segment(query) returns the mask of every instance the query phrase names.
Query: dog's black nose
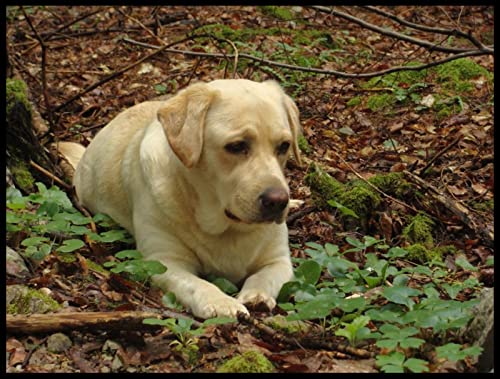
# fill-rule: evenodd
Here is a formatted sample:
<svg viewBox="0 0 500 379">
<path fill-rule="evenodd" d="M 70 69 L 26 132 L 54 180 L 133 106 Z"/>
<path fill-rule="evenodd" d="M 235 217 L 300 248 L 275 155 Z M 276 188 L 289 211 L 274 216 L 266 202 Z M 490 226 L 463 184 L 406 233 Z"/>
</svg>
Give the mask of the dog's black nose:
<svg viewBox="0 0 500 379">
<path fill-rule="evenodd" d="M 265 220 L 272 220 L 281 214 L 288 204 L 289 198 L 287 191 L 281 188 L 267 188 L 259 197 L 261 212 Z"/>
</svg>

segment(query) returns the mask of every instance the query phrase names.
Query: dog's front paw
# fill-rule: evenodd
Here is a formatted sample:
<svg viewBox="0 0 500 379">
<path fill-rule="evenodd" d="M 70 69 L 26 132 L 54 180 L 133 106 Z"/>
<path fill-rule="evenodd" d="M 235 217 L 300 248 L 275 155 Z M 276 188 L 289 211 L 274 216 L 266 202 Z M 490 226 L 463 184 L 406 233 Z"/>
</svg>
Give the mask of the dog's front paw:
<svg viewBox="0 0 500 379">
<path fill-rule="evenodd" d="M 268 294 L 264 292 L 257 290 L 248 290 L 240 292 L 238 299 L 241 303 L 248 305 L 251 309 L 262 310 L 262 306 L 264 306 L 270 311 L 276 306 L 276 302 L 274 298 Z"/>
<path fill-rule="evenodd" d="M 236 299 L 229 296 L 222 297 L 210 300 L 203 304 L 193 309 L 193 313 L 198 317 L 206 319 L 216 317 L 226 317 L 237 318 L 237 314 L 241 312 L 248 315 L 249 313 L 246 307 L 240 302 Z"/>
</svg>

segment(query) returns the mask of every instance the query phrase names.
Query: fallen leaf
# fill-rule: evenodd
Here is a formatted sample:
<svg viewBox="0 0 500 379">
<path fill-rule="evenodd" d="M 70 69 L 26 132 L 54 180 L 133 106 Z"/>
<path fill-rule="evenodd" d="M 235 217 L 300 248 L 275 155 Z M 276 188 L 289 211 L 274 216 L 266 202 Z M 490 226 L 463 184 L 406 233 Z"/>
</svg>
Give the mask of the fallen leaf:
<svg viewBox="0 0 500 379">
<path fill-rule="evenodd" d="M 481 184 L 479 183 L 474 183 L 476 184 L 472 184 L 471 187 L 475 193 L 482 195 L 489 190 Z"/>
<path fill-rule="evenodd" d="M 6 350 L 10 353 L 9 360 L 9 365 L 13 366 L 20 363 L 24 362 L 25 359 L 27 354 L 23 344 L 15 338 L 12 338 L 6 341 Z"/>
<path fill-rule="evenodd" d="M 454 195 L 458 196 L 462 196 L 466 194 L 467 194 L 467 190 L 463 188 L 459 188 L 453 185 L 449 185 L 448 187 L 447 185 L 448 190 Z"/>
</svg>

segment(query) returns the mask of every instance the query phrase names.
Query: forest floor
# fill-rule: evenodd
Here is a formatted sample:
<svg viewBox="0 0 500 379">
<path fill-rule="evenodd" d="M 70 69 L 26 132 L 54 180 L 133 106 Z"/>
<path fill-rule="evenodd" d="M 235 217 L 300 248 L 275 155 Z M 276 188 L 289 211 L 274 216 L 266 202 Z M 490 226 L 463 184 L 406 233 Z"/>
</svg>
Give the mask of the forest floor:
<svg viewBox="0 0 500 379">
<path fill-rule="evenodd" d="M 293 198 L 305 201 L 289 214 L 288 225 L 292 256 L 304 275 L 310 275 L 304 262 L 312 256 L 320 269 L 317 278 L 306 283 L 317 296 L 340 270 L 344 281 L 364 280 L 365 287 L 350 291 L 341 286 L 343 295 L 363 293 L 364 306 L 334 307 L 315 318 L 298 306 L 301 297 L 294 291 L 272 314 L 297 313 L 304 329 L 283 340 L 261 325 L 271 312 L 252 312 L 253 321 L 204 326 L 200 331 L 180 323 L 164 328 L 142 325 L 120 330 L 69 330 L 55 348 L 53 334 L 9 332 L 7 336 L 7 372 L 213 372 L 225 361 L 248 350 L 259 351 L 272 362 L 271 369 L 280 372 L 376 372 L 385 366 L 380 354 L 395 360 L 397 351 L 407 358 L 417 357 L 424 367 L 407 361 L 403 371 L 474 371 L 468 357 L 446 363 L 430 349 L 446 340 L 467 344 L 455 338 L 451 327 L 425 339 L 423 330 L 430 325 L 405 324 L 418 328 L 427 345 L 392 350 L 375 343 L 383 331 L 374 311 L 357 330 L 368 330 L 372 339 L 339 331 L 359 319 L 365 310 L 393 302 L 400 307 L 421 303 L 430 283 L 436 283 L 440 299 L 464 303 L 474 298 L 482 287 L 493 287 L 493 222 L 494 154 L 493 55 L 477 56 L 420 71 L 407 71 L 362 80 L 282 68 L 240 58 L 235 69 L 234 58 L 195 56 L 165 51 L 134 65 L 155 50 L 147 45 L 173 44 L 171 49 L 218 54 L 246 53 L 293 65 L 356 73 L 377 71 L 446 56 L 404 41 L 388 38 L 337 17 L 305 7 L 165 7 L 37 6 L 7 8 L 7 49 L 10 67 L 27 83 L 31 99 L 50 127 L 50 133 L 40 132 L 43 144 L 55 140 L 75 141 L 87 146 L 95 134 L 123 109 L 144 101 L 175 92 L 193 82 L 235 77 L 256 80 L 275 79 L 294 98 L 300 110 L 304 138 L 300 144 L 305 163 L 300 167 L 290 160 L 286 172 Z M 77 259 L 66 259 L 55 251 L 30 261 L 28 274 L 9 266 L 7 286 L 22 284 L 43 289 L 67 312 L 128 311 L 165 312 L 162 292 L 99 267 L 118 251 L 134 248 L 125 235 L 106 239 L 92 243 L 86 237 L 76 250 L 68 249 Z M 407 20 L 433 26 L 471 30 L 484 44 L 493 45 L 493 7 L 397 7 L 385 9 Z M 381 174 L 398 173 L 396 185 L 414 189 L 403 194 L 396 187 L 345 200 L 342 206 L 323 203 L 325 191 L 309 177 L 319 170 L 350 189 L 374 182 Z M 424 272 L 406 277 L 407 287 L 420 291 L 405 301 L 395 301 L 387 292 L 373 299 L 366 296 L 367 289 L 385 291 L 385 283 L 411 267 L 432 267 L 429 281 L 422 279 Z M 14 227 L 7 232 L 7 245 L 27 257 L 29 243 L 21 243 L 27 238 L 50 236 L 39 231 Z M 405 32 L 405 28 L 367 10 L 348 6 L 345 10 L 371 23 Z M 425 213 L 424 229 L 430 229 L 421 241 L 411 229 L 419 210 Z M 420 242 L 422 255 L 397 257 L 395 247 L 410 249 Z M 472 47 L 465 39 L 449 37 L 441 44 L 458 47 Z M 19 211 L 8 206 L 8 224 L 20 225 Z M 371 284 L 368 259 L 383 280 Z M 412 36 L 423 39 L 444 38 L 412 29 Z M 22 211 L 36 213 L 38 205 L 32 194 L 30 206 Z M 337 260 L 321 266 L 319 253 Z M 134 66 L 108 81 L 109 75 L 130 65 Z M 109 225 L 102 221 L 97 225 L 102 237 Z M 357 270 L 340 266 L 348 261 L 358 265 Z M 45 61 L 39 40 L 45 40 Z M 355 206 L 369 200 L 369 209 Z M 359 218 L 345 216 L 354 209 Z M 386 262 L 382 274 L 375 268 Z M 385 274 L 388 267 L 394 267 L 393 275 Z M 91 86 L 82 96 L 73 97 Z"/>
</svg>

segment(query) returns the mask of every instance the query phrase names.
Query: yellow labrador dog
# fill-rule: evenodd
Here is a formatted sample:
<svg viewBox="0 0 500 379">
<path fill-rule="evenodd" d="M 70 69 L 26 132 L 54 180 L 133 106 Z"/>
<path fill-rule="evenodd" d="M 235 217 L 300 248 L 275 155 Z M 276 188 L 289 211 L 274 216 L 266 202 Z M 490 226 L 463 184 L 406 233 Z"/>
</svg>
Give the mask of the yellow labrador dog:
<svg viewBox="0 0 500 379">
<path fill-rule="evenodd" d="M 85 151 L 69 145 L 61 146 L 78 163 L 73 182 L 80 202 L 92 212 L 106 213 L 130 232 L 136 239 L 137 247 L 147 259 L 161 261 L 168 269 L 165 274 L 154 276 L 153 281 L 163 289 L 174 292 L 178 300 L 199 317 L 234 316 L 239 312 L 249 313 L 244 304 L 265 304 L 271 310 L 281 286 L 293 276 L 285 221 L 289 206 L 289 190 L 283 172 L 290 150 L 300 164 L 297 137 L 300 129 L 298 109 L 277 83 L 270 81 L 261 83 L 240 79 L 193 84 L 166 101 L 152 101 L 139 104 L 121 113 L 99 132 Z M 226 295 L 218 287 L 201 278 L 209 273 L 221 276 L 242 286 L 237 298 Z"/>
</svg>

